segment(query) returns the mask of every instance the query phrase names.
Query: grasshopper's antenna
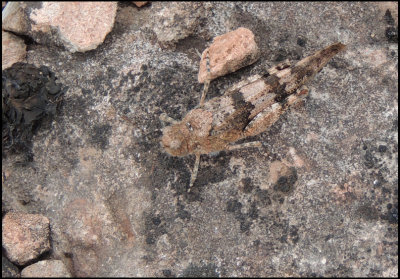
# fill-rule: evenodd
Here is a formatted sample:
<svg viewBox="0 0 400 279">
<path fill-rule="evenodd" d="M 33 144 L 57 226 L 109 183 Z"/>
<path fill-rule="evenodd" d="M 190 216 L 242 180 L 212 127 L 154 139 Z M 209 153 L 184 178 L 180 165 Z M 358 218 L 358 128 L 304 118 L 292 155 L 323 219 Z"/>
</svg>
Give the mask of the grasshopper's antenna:
<svg viewBox="0 0 400 279">
<path fill-rule="evenodd" d="M 191 174 L 190 184 L 189 187 L 188 192 L 190 192 L 193 185 L 197 177 L 198 170 L 200 161 L 200 154 L 195 154 L 196 158 L 192 173 Z"/>
</svg>

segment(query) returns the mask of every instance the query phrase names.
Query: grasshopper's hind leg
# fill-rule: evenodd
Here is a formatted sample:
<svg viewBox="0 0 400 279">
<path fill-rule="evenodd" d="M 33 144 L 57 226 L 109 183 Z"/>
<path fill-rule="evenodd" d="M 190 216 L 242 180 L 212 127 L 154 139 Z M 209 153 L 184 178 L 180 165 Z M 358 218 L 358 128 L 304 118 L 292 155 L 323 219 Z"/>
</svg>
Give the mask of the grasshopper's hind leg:
<svg viewBox="0 0 400 279">
<path fill-rule="evenodd" d="M 259 141 L 255 141 L 253 142 L 249 142 L 238 144 L 228 146 L 226 150 L 230 150 L 229 151 L 238 149 L 245 148 L 253 147 L 258 148 L 262 146 L 262 143 Z"/>
<path fill-rule="evenodd" d="M 244 131 L 245 137 L 254 136 L 266 130 L 276 122 L 282 114 L 292 106 L 296 104 L 300 101 L 306 97 L 309 91 L 306 86 L 302 86 L 293 94 L 288 96 L 283 104 L 279 102 L 274 103 L 273 105 L 266 108 L 257 114 L 249 123 L 246 127 Z"/>
</svg>

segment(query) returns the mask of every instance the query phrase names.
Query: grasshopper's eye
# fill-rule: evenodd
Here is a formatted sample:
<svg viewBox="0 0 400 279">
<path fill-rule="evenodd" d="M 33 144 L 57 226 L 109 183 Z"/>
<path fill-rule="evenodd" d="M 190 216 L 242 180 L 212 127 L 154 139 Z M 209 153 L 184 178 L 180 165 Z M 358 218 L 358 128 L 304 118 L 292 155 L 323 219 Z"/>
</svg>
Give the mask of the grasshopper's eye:
<svg viewBox="0 0 400 279">
<path fill-rule="evenodd" d="M 186 126 L 188 129 L 188 130 L 192 132 L 193 130 L 193 128 L 189 122 L 188 123 L 187 121 Z"/>
<path fill-rule="evenodd" d="M 172 149 L 179 149 L 181 146 L 182 142 L 178 139 L 174 138 L 176 139 L 171 140 L 170 143 L 169 147 Z"/>
</svg>

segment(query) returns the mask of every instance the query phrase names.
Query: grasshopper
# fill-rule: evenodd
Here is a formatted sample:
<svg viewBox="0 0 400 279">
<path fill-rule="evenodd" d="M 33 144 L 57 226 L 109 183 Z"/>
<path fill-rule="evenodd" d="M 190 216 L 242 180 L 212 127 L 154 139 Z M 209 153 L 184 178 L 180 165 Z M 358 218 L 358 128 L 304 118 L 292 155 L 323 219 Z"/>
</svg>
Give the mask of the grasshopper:
<svg viewBox="0 0 400 279">
<path fill-rule="evenodd" d="M 210 81 L 206 81 L 200 103 L 197 107 L 188 112 L 181 121 L 175 121 L 167 116 L 163 118 L 173 124 L 164 128 L 161 143 L 167 153 L 174 156 L 183 156 L 194 154 L 196 158 L 190 181 L 189 192 L 196 179 L 200 161 L 200 155 L 225 150 L 230 150 L 247 147 L 261 147 L 261 142 L 252 142 L 233 145 L 238 140 L 259 134 L 274 124 L 285 111 L 305 97 L 309 91 L 305 86 L 335 55 L 347 47 L 339 42 L 324 48 L 292 65 L 288 60 L 278 64 L 268 70 L 266 74 L 252 76 L 237 83 L 226 91 L 222 96 L 213 98 L 204 103 L 206 92 Z"/>
</svg>

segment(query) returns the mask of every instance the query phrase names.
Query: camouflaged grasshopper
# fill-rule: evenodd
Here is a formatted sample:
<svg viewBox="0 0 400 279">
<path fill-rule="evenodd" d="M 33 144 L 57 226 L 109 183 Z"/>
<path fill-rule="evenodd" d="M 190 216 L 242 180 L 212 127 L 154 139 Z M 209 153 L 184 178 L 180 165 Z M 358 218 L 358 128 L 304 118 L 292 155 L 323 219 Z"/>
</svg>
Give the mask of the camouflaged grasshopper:
<svg viewBox="0 0 400 279">
<path fill-rule="evenodd" d="M 206 92 L 210 81 L 206 81 L 199 106 L 188 112 L 184 118 L 179 122 L 164 116 L 172 125 L 164 128 L 161 142 L 166 152 L 174 156 L 183 156 L 194 154 L 196 159 L 189 186 L 189 192 L 196 178 L 201 155 L 223 150 L 231 150 L 246 147 L 259 147 L 261 142 L 253 142 L 236 145 L 230 145 L 241 139 L 259 134 L 274 124 L 285 111 L 308 94 L 308 90 L 305 86 L 337 53 L 345 49 L 345 45 L 339 42 L 327 47 L 301 60 L 293 65 L 287 60 L 269 69 L 266 74 L 252 76 L 239 82 L 226 91 L 223 95 L 204 102 Z"/>
</svg>

